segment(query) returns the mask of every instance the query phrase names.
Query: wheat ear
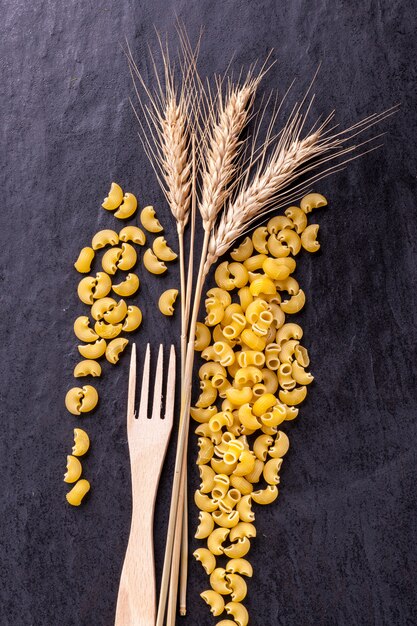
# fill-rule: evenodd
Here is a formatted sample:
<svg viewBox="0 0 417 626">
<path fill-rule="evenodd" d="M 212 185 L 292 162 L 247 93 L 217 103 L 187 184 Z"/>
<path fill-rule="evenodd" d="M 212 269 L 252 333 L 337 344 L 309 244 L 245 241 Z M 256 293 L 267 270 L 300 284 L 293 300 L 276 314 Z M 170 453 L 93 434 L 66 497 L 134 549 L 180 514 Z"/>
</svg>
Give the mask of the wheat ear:
<svg viewBox="0 0 417 626">
<path fill-rule="evenodd" d="M 268 158 L 269 136 L 256 157 L 254 151 L 236 194 L 228 202 L 216 226 L 212 231 L 204 273 L 228 250 L 234 241 L 248 229 L 253 222 L 270 210 L 280 208 L 283 204 L 300 197 L 310 184 L 339 170 L 348 162 L 361 156 L 370 150 L 362 151 L 341 161 L 340 158 L 361 148 L 378 137 L 373 137 L 361 143 L 345 146 L 348 142 L 371 126 L 378 123 L 396 111 L 396 106 L 379 114 L 372 115 L 341 132 L 332 135 L 330 125 L 333 118 L 333 113 L 312 133 L 300 140 L 300 134 L 306 119 L 298 112 L 292 117 L 281 132 L 277 144 Z M 308 175 L 302 183 L 294 185 L 295 180 L 304 175 Z M 328 162 L 339 158 L 338 162 L 326 168 Z M 251 179 L 249 172 L 255 163 L 255 171 Z M 317 173 L 312 176 L 307 174 L 318 168 Z"/>
</svg>

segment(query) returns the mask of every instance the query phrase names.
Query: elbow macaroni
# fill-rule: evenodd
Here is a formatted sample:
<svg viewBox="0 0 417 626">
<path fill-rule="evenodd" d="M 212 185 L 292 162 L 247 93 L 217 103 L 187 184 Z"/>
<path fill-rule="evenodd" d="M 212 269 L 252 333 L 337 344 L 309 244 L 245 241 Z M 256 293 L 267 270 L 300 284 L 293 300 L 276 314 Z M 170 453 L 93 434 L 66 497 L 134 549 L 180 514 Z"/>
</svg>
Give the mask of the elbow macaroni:
<svg viewBox="0 0 417 626">
<path fill-rule="evenodd" d="M 308 194 L 298 206 L 290 206 L 283 215 L 274 217 L 243 240 L 231 253 L 232 262 L 222 261 L 215 270 L 215 287 L 208 291 L 205 303 L 207 315 L 205 324 L 197 323 L 195 345 L 205 362 L 199 369 L 201 393 L 196 406 L 190 409 L 191 417 L 199 423 L 197 428 L 199 451 L 197 460 L 200 476 L 200 488 L 195 493 L 195 502 L 200 511 L 200 523 L 195 537 L 207 540 L 207 546 L 195 552 L 195 556 L 210 577 L 211 589 L 200 594 L 216 616 L 226 610 L 235 620 L 221 620 L 220 625 L 245 626 L 248 622 L 247 610 L 241 603 L 246 596 L 247 586 L 243 576 L 252 576 L 252 567 L 245 558 L 256 535 L 255 514 L 251 505 L 269 505 L 277 499 L 283 458 L 289 450 L 289 437 L 277 428 L 282 424 L 297 417 L 299 404 L 305 399 L 308 385 L 315 379 L 308 371 L 309 359 L 306 348 L 300 344 L 303 334 L 302 327 L 287 317 L 300 311 L 305 303 L 305 294 L 293 275 L 297 265 L 294 258 L 302 248 L 313 253 L 319 246 L 316 238 L 318 225 L 308 225 L 308 213 L 317 206 L 325 206 L 326 200 L 318 194 Z M 225 568 L 216 566 L 216 558 L 223 556 L 230 558 Z M 231 595 L 231 602 L 224 603 L 224 595 Z"/>
</svg>

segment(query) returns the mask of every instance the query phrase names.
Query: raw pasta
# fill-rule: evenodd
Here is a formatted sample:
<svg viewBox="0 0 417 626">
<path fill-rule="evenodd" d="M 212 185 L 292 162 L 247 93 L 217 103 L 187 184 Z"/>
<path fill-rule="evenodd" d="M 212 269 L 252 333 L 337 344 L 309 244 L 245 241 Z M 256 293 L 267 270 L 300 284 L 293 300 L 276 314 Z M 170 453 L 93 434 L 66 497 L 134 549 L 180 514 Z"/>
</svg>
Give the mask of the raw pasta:
<svg viewBox="0 0 417 626">
<path fill-rule="evenodd" d="M 195 503 L 200 510 L 200 522 L 195 537 L 206 541 L 206 547 L 195 550 L 194 557 L 201 562 L 210 579 L 211 589 L 200 594 L 216 617 L 227 611 L 235 620 L 222 620 L 219 624 L 245 626 L 250 618 L 242 603 L 247 593 L 247 586 L 243 576 L 252 576 L 252 566 L 244 557 L 249 553 L 251 541 L 256 539 L 255 514 L 251 505 L 269 505 L 277 499 L 283 458 L 289 450 L 289 437 L 278 427 L 298 416 L 298 406 L 307 396 L 307 387 L 315 378 L 307 371 L 309 360 L 307 350 L 300 344 L 303 334 L 302 326 L 289 320 L 288 315 L 298 313 L 305 304 L 305 294 L 292 274 L 296 271 L 295 256 L 303 249 L 313 252 L 320 247 L 316 240 L 318 225 L 308 225 L 307 215 L 313 208 L 326 205 L 326 200 L 319 194 L 310 194 L 301 201 L 300 207 L 290 206 L 283 215 L 271 218 L 266 227 L 259 227 L 230 253 L 234 262 L 223 261 L 216 268 L 214 277 L 217 287 L 209 289 L 205 302 L 207 314 L 205 323 L 197 323 L 195 348 L 206 362 L 199 369 L 201 393 L 190 413 L 192 418 L 199 423 L 195 431 L 199 436 L 198 463 L 201 483 L 195 494 Z M 230 558 L 225 569 L 217 566 L 216 559 Z M 229 595 L 232 601 L 225 602 L 223 596 Z"/>
</svg>

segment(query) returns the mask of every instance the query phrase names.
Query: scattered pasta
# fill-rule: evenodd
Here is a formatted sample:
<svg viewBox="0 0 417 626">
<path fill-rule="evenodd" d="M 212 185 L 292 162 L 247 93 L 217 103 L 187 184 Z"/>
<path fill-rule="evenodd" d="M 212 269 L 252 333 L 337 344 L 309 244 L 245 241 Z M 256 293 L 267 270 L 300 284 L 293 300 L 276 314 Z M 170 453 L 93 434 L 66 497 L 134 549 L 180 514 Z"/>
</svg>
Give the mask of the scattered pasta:
<svg viewBox="0 0 417 626">
<path fill-rule="evenodd" d="M 163 228 L 157 218 L 153 206 L 147 206 L 141 211 L 140 218 L 141 222 L 145 229 L 149 232 L 153 233 L 157 233 L 163 231 Z"/>
<path fill-rule="evenodd" d="M 107 210 L 114 211 L 119 207 L 122 202 L 123 198 L 123 191 L 121 187 L 116 183 L 112 182 L 110 189 L 107 196 L 102 203 L 102 207 Z"/>
<path fill-rule="evenodd" d="M 66 495 L 66 499 L 69 504 L 73 506 L 79 506 L 87 492 L 90 490 L 90 483 L 85 479 L 80 479 L 74 486 Z"/>
<path fill-rule="evenodd" d="M 163 315 L 170 316 L 174 315 L 174 304 L 177 298 L 178 294 L 178 289 L 169 289 L 164 291 L 159 298 L 158 305 L 159 309 Z"/>
<path fill-rule="evenodd" d="M 94 249 L 88 247 L 84 247 L 81 251 L 74 265 L 75 269 L 80 273 L 88 273 L 91 268 L 91 264 L 94 258 L 95 254 Z"/>
<path fill-rule="evenodd" d="M 79 457 L 85 455 L 89 448 L 90 442 L 88 434 L 82 429 L 78 428 L 74 428 L 74 445 L 72 449 L 72 455 Z"/>
<path fill-rule="evenodd" d="M 126 219 L 131 217 L 136 211 L 138 203 L 136 197 L 131 193 L 127 193 L 123 196 L 123 200 L 117 211 L 113 215 L 119 219 Z"/>
</svg>

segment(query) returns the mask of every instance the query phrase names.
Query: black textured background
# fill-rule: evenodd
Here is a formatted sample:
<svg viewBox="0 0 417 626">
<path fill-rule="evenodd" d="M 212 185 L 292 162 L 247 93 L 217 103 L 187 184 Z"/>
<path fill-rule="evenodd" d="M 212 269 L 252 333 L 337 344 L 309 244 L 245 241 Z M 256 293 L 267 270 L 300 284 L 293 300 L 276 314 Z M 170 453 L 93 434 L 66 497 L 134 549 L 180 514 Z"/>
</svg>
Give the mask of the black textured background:
<svg viewBox="0 0 417 626">
<path fill-rule="evenodd" d="M 204 24 L 200 67 L 203 75 L 224 70 L 233 52 L 235 69 L 274 49 L 277 61 L 264 86 L 285 90 L 295 76 L 294 98 L 304 91 L 319 61 L 323 62 L 315 90 L 314 116 L 337 109 L 337 121 L 345 127 L 363 116 L 401 102 L 401 111 L 382 126 L 385 146 L 316 187 L 330 199 L 330 208 L 317 213 L 323 252 L 303 258 L 298 272 L 309 301 L 300 317 L 316 380 L 298 420 L 285 426 L 293 444 L 283 467 L 279 501 L 257 514 L 258 537 L 249 556 L 255 568 L 247 603 L 254 626 L 410 625 L 417 623 L 415 572 L 416 568 L 416 385 L 415 366 L 416 322 L 416 180 L 415 9 L 413 1 L 244 1 L 64 2 L 7 0 L 2 11 L 0 49 L 2 105 L 1 323 L 0 614 L 0 626 L 110 626 L 113 622 L 119 576 L 129 528 L 130 502 L 129 471 L 125 430 L 127 355 L 116 368 L 107 367 L 97 386 L 102 397 L 97 411 L 79 420 L 67 414 L 63 402 L 77 357 L 72 322 L 85 309 L 76 296 L 77 273 L 71 268 L 81 246 L 87 245 L 94 231 L 115 225 L 113 216 L 99 208 L 111 180 L 117 180 L 143 203 L 154 203 L 174 243 L 174 224 L 136 136 L 136 125 L 127 99 L 133 94 L 127 66 L 119 45 L 127 36 L 144 76 L 150 75 L 145 45 L 155 46 L 153 25 L 173 36 L 175 15 L 183 19 L 192 38 Z M 82 463 L 93 488 L 84 507 L 67 507 L 62 476 L 75 425 L 85 427 L 92 437 L 92 451 Z M 141 303 L 146 314 L 137 341 L 170 342 L 178 336 L 178 323 L 162 319 L 156 310 L 154 284 L 142 271 Z M 189 616 L 177 624 L 209 626 L 213 621 L 198 594 L 207 583 L 198 563 L 190 562 Z M 171 448 L 156 511 L 157 570 L 160 575 L 173 453 Z M 197 482 L 194 436 L 191 443 L 190 481 L 193 488 Z M 176 285 L 176 265 L 159 284 Z M 191 506 L 191 528 L 195 528 L 196 510 Z"/>
</svg>

